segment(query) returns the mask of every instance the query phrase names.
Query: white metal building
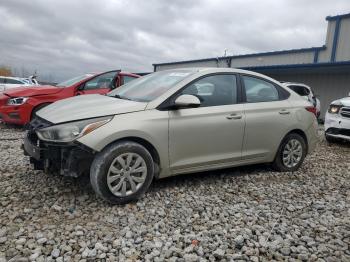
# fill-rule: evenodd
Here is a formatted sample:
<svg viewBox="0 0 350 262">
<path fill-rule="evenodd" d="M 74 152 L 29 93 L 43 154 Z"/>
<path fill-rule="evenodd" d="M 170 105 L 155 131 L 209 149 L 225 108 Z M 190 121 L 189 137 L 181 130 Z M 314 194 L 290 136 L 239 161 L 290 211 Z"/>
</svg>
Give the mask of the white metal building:
<svg viewBox="0 0 350 262">
<path fill-rule="evenodd" d="M 350 91 L 350 14 L 325 17 L 328 24 L 325 46 L 278 51 L 241 55 L 213 58 L 154 64 L 154 71 L 159 71 L 168 69 L 188 67 L 229 67 L 246 69 L 262 73 L 282 81 L 301 82 L 311 86 L 320 99 L 322 108 L 321 117 L 323 117 L 328 106 L 331 101 L 348 95 Z"/>
</svg>

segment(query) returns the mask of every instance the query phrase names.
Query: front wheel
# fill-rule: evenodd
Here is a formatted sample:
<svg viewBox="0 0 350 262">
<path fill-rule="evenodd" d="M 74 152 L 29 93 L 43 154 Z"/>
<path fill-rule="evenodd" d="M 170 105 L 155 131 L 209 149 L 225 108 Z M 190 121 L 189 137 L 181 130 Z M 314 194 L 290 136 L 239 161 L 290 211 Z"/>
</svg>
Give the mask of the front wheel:
<svg viewBox="0 0 350 262">
<path fill-rule="evenodd" d="M 273 163 L 273 168 L 278 171 L 285 172 L 292 171 L 296 171 L 300 167 L 303 162 L 306 155 L 306 143 L 303 137 L 295 133 L 291 133 L 286 136 L 283 140 L 279 148 Z"/>
<path fill-rule="evenodd" d="M 92 164 L 90 172 L 90 180 L 93 188 L 96 193 L 105 200 L 113 204 L 125 204 L 138 199 L 147 191 L 153 179 L 154 173 L 154 163 L 151 155 L 146 148 L 139 144 L 131 141 L 124 141 L 109 145 L 109 146 L 97 154 Z"/>
</svg>

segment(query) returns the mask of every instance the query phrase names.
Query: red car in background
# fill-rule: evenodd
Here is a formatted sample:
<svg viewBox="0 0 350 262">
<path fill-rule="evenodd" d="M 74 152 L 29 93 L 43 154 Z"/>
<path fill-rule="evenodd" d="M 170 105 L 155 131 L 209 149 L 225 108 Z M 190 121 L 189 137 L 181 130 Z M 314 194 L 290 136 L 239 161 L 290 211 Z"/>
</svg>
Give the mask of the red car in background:
<svg viewBox="0 0 350 262">
<path fill-rule="evenodd" d="M 115 70 L 102 73 L 94 74 L 85 74 L 63 82 L 53 86 L 49 85 L 28 87 L 23 87 L 7 90 L 0 94 L 0 121 L 7 123 L 22 125 L 29 123 L 37 111 L 49 104 L 59 100 L 78 95 L 93 94 L 105 94 L 118 87 L 140 76 L 135 74 Z"/>
</svg>

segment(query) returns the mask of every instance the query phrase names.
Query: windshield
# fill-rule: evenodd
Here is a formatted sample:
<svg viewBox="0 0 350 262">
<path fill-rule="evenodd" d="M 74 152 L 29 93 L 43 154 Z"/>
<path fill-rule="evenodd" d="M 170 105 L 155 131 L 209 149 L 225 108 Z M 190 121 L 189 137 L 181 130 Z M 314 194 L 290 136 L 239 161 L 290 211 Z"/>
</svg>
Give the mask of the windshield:
<svg viewBox="0 0 350 262">
<path fill-rule="evenodd" d="M 81 81 L 82 80 L 87 78 L 93 76 L 93 74 L 83 74 L 85 75 L 78 76 L 74 78 L 67 80 L 56 85 L 56 86 L 63 87 L 68 87 L 73 85 Z"/>
<path fill-rule="evenodd" d="M 195 70 L 183 69 L 184 70 L 164 71 L 158 72 L 150 74 L 134 80 L 128 83 L 109 93 L 108 92 L 108 96 L 112 96 L 117 97 L 123 99 L 132 100 L 142 102 L 148 102 L 153 100 L 160 96 L 166 92 L 178 83 L 186 78 L 196 72 Z"/>
</svg>

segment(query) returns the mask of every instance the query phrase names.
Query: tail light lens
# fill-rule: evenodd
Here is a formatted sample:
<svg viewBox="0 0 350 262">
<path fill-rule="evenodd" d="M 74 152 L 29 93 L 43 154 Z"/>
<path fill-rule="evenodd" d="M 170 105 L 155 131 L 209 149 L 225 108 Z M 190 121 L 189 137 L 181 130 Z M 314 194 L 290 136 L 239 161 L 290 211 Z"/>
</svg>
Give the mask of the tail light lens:
<svg viewBox="0 0 350 262">
<path fill-rule="evenodd" d="M 308 106 L 310 107 L 305 107 L 306 110 L 312 113 L 316 116 L 317 116 L 317 111 L 316 107 L 312 106 Z"/>
</svg>

